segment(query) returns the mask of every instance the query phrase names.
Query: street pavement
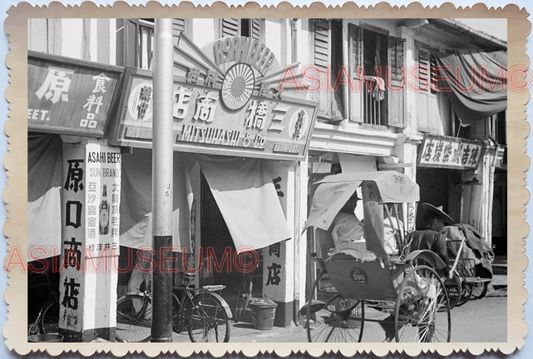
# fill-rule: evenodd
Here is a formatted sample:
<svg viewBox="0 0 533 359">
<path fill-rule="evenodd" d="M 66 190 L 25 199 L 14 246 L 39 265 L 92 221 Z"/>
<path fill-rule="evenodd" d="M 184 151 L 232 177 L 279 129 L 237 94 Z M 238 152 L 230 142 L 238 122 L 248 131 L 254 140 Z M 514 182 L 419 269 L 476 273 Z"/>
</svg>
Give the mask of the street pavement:
<svg viewBox="0 0 533 359">
<path fill-rule="evenodd" d="M 489 291 L 487 296 L 481 299 L 469 301 L 460 307 L 456 307 L 451 310 L 451 342 L 507 342 L 507 300 L 505 288 Z M 287 328 L 277 327 L 267 330 L 258 330 L 245 318 L 245 322 L 237 322 L 231 321 L 231 335 L 230 342 L 254 343 L 265 342 L 307 342 L 307 334 L 305 328 L 301 325 L 293 325 Z M 384 343 L 385 334 L 379 323 L 365 322 L 362 342 L 369 343 Z M 365 311 L 365 317 L 372 317 L 376 319 L 383 318 L 388 315 L 371 309 Z M 186 332 L 177 334 L 173 338 L 174 342 L 189 342 L 189 338 Z"/>
<path fill-rule="evenodd" d="M 465 343 L 470 342 L 507 342 L 507 288 L 505 275 L 495 275 L 486 296 L 481 299 L 472 299 L 463 305 L 451 309 L 451 342 Z M 307 333 L 303 325 L 292 325 L 288 327 L 276 327 L 266 330 L 255 329 L 251 322 L 251 312 L 247 312 L 242 321 L 236 322 L 230 319 L 231 331 L 230 342 L 243 343 L 275 342 L 284 343 L 307 343 Z M 367 343 L 382 343 L 385 339 L 385 333 L 379 323 L 365 321 L 362 342 Z M 364 318 L 383 319 L 389 315 L 366 306 Z M 173 342 L 191 342 L 186 329 L 179 333 L 173 333 Z M 304 317 L 300 320 L 303 324 Z"/>
<path fill-rule="evenodd" d="M 456 307 L 451 310 L 451 342 L 507 342 L 507 277 L 506 266 L 495 271 L 486 296 L 482 299 L 470 300 L 462 306 Z M 307 343 L 307 332 L 302 325 L 292 325 L 288 327 L 276 327 L 266 330 L 255 329 L 251 322 L 251 312 L 247 312 L 241 322 L 230 321 L 231 329 L 230 342 L 243 343 L 275 342 L 284 343 Z M 383 343 L 385 338 L 385 333 L 379 324 L 365 321 L 362 342 L 369 343 Z M 370 308 L 365 310 L 365 318 L 382 319 L 389 315 Z M 173 342 L 190 342 L 186 329 L 180 333 L 173 333 Z M 305 318 L 301 318 L 302 323 Z"/>
<path fill-rule="evenodd" d="M 494 274 L 486 296 L 482 299 L 470 300 L 462 306 L 456 307 L 451 310 L 451 342 L 507 342 L 507 278 L 506 271 L 495 271 L 503 274 Z M 274 327 L 270 330 L 258 330 L 252 326 L 250 318 L 244 317 L 245 322 L 238 323 L 232 322 L 230 342 L 307 342 L 307 332 L 302 325 L 297 326 L 293 325 L 287 328 Z M 383 342 L 385 338 L 385 332 L 378 323 L 365 322 L 362 342 Z M 371 317 L 375 319 L 382 319 L 389 315 L 372 309 L 365 309 L 365 317 Z"/>
</svg>

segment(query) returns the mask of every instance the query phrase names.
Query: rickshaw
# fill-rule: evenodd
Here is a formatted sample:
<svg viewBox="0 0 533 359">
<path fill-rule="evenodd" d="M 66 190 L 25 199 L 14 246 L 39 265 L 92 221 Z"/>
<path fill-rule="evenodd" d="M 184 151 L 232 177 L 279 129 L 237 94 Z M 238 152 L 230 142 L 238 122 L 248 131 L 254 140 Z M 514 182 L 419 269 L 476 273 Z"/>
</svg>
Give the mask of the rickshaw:
<svg viewBox="0 0 533 359">
<path fill-rule="evenodd" d="M 312 230 L 316 240 L 316 252 L 311 253 L 310 259 L 317 264 L 316 279 L 310 289 L 308 302 L 301 308 L 300 313 L 305 315 L 305 324 L 309 342 L 361 342 L 365 322 L 379 322 L 385 331 L 387 340 L 401 342 L 449 342 L 451 330 L 450 303 L 443 280 L 438 272 L 446 266 L 435 253 L 425 250 L 409 251 L 403 223 L 415 217 L 415 213 L 408 214 L 404 204 L 419 202 L 419 186 L 405 175 L 395 171 L 380 171 L 378 172 L 344 173 L 327 176 L 317 182 L 305 230 Z M 337 214 L 359 187 L 362 194 L 364 219 L 363 224 L 367 251 L 374 255 L 360 258 L 351 251 L 335 249 L 329 230 Z M 385 241 L 385 224 L 392 225 L 396 251 L 385 250 L 390 247 Z M 367 307 L 390 314 L 386 319 L 378 319 L 364 317 Z M 321 293 L 321 297 L 316 297 L 317 292 Z"/>
<path fill-rule="evenodd" d="M 448 239 L 447 243 L 450 260 L 450 272 L 454 277 L 447 282 L 453 280 L 454 284 L 449 286 L 449 292 L 451 307 L 462 305 L 472 298 L 475 299 L 480 299 L 486 295 L 488 289 L 488 285 L 492 280 L 492 272 L 487 270 L 483 270 L 479 263 L 481 260 L 477 258 L 473 250 L 468 248 L 466 236 L 464 232 L 465 225 L 459 225 L 457 226 L 447 227 L 446 232 Z M 493 253 L 490 251 L 489 257 L 493 258 Z"/>
</svg>

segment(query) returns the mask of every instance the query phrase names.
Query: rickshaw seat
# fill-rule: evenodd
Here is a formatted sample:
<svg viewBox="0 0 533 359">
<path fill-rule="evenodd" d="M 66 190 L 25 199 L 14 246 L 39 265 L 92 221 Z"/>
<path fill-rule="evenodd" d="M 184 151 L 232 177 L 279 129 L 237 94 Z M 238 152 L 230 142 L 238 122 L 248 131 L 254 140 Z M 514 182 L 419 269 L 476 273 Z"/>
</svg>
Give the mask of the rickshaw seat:
<svg viewBox="0 0 533 359">
<path fill-rule="evenodd" d="M 330 279 L 339 293 L 346 298 L 354 299 L 377 300 L 395 300 L 397 296 L 396 286 L 394 282 L 394 278 L 389 267 L 378 259 L 371 261 L 360 261 L 351 256 L 342 253 L 338 253 L 323 262 L 325 266 Z"/>
</svg>

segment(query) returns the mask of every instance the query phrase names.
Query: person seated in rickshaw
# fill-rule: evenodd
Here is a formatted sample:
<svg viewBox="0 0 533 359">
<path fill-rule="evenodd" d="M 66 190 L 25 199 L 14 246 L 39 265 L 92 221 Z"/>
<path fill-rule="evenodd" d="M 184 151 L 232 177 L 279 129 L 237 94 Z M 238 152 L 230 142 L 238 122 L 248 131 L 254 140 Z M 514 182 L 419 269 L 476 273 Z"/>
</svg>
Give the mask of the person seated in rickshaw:
<svg viewBox="0 0 533 359">
<path fill-rule="evenodd" d="M 449 260 L 446 235 L 442 233 L 445 224 L 449 224 L 453 223 L 453 219 L 442 210 L 442 206 L 437 207 L 428 203 L 422 203 L 422 206 L 425 210 L 424 221 L 425 229 L 412 232 L 409 247 L 410 251 L 419 250 L 429 250 L 437 254 L 444 262 L 447 266 L 443 269 L 445 276 L 448 276 L 449 268 Z"/>
<path fill-rule="evenodd" d="M 334 219 L 330 231 L 335 247 L 330 251 L 330 255 L 340 252 L 351 255 L 356 258 L 365 261 L 376 260 L 376 255 L 367 249 L 366 242 L 364 236 L 364 230 L 363 221 L 359 220 L 354 213 L 359 199 L 356 192 L 355 192 L 341 209 Z M 402 228 L 403 224 L 399 221 L 388 218 L 384 220 L 385 248 L 387 254 L 397 254 L 398 250 L 395 238 L 395 235 L 398 230 L 398 223 Z"/>
</svg>

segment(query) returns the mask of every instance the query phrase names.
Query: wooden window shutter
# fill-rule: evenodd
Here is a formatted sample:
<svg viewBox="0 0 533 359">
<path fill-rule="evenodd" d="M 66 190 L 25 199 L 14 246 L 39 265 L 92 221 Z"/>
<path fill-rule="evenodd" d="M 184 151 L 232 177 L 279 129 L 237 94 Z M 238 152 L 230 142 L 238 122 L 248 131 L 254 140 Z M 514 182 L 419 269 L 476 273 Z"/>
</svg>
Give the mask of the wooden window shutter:
<svg viewBox="0 0 533 359">
<path fill-rule="evenodd" d="M 325 70 L 327 66 L 331 66 L 330 31 L 330 23 L 328 20 L 320 19 L 316 19 L 314 22 L 314 64 L 324 69 Z"/>
<path fill-rule="evenodd" d="M 185 19 L 172 19 L 172 33 L 174 37 L 178 36 L 186 31 Z"/>
<path fill-rule="evenodd" d="M 387 108 L 388 120 L 387 125 L 395 127 L 405 127 L 404 116 L 405 118 L 404 108 L 406 85 L 404 76 L 405 58 L 405 39 L 389 36 L 388 39 L 388 64 L 390 68 L 387 71 L 386 77 L 391 76 L 385 79 L 389 82 L 389 88 L 386 89 L 388 96 Z"/>
<path fill-rule="evenodd" d="M 433 55 L 429 55 L 429 63 L 428 72 L 430 80 L 430 89 L 431 93 L 435 93 L 438 91 L 436 90 L 439 86 L 439 84 L 435 77 L 434 71 L 436 70 L 435 68 L 437 65 L 435 57 Z M 447 86 L 444 84 L 440 84 L 440 86 Z"/>
<path fill-rule="evenodd" d="M 418 89 L 421 90 L 425 89 L 427 90 L 430 83 L 430 56 L 428 51 L 424 49 L 420 49 L 418 53 L 418 64 L 419 68 L 418 73 L 419 80 L 418 81 Z"/>
<path fill-rule="evenodd" d="M 430 57 L 428 51 L 424 49 L 418 49 L 418 69 L 417 73 L 418 79 L 415 85 L 417 88 L 417 127 L 420 132 L 430 132 L 429 117 L 429 85 L 430 87 L 429 66 Z"/>
<path fill-rule="evenodd" d="M 260 40 L 261 32 L 261 24 L 262 20 L 260 19 L 251 19 L 250 24 L 251 27 L 250 32 L 252 38 L 258 40 Z"/>
<path fill-rule="evenodd" d="M 363 32 L 361 28 L 353 24 L 348 24 L 348 62 L 350 76 L 357 87 L 356 81 L 358 81 L 357 68 L 364 65 L 362 60 L 363 52 Z M 361 91 L 351 92 L 349 93 L 350 113 L 349 120 L 355 122 L 363 122 L 363 97 L 364 85 L 361 86 Z"/>
<path fill-rule="evenodd" d="M 402 71 L 405 64 L 404 57 L 405 39 L 388 36 L 388 43 L 390 64 L 391 80 L 401 82 L 403 78 L 403 73 Z"/>
<path fill-rule="evenodd" d="M 234 18 L 223 18 L 221 22 L 221 37 L 225 37 L 238 36 L 240 35 L 240 19 Z"/>
<path fill-rule="evenodd" d="M 121 66 L 126 66 L 137 67 L 139 62 L 138 58 L 139 56 L 138 50 L 139 46 L 138 33 L 138 25 L 135 21 L 128 19 L 123 20 L 123 27 L 118 34 L 117 39 L 117 44 L 120 42 L 122 46 L 118 47 L 117 45 L 117 64 Z M 117 28 L 121 23 L 117 21 Z"/>
<path fill-rule="evenodd" d="M 318 102 L 318 116 L 325 117 L 330 120 L 332 116 L 332 111 L 331 106 L 332 96 L 332 92 L 327 92 L 325 84 L 327 67 L 331 66 L 331 24 L 329 20 L 323 19 L 316 19 L 312 21 L 313 27 L 313 50 L 314 64 L 319 68 L 322 81 L 322 88 L 312 94 L 314 100 Z"/>
</svg>

